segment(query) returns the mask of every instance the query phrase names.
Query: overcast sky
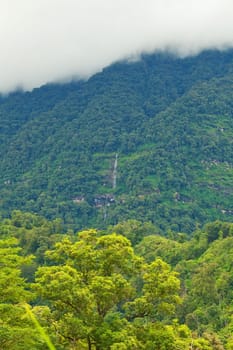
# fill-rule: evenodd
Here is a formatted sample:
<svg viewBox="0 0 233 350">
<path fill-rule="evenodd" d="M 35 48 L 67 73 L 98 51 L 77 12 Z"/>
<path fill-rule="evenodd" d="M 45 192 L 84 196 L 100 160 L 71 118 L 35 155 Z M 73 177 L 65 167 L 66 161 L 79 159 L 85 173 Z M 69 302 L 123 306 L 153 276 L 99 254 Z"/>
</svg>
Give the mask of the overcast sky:
<svg viewBox="0 0 233 350">
<path fill-rule="evenodd" d="M 20 86 L 27 90 L 39 86 L 48 82 L 61 81 L 76 77 L 87 77 L 103 68 L 116 60 L 138 56 L 142 52 L 152 52 L 156 50 L 172 50 L 182 55 L 194 54 L 206 48 L 220 48 L 233 47 L 233 0 L 0 0 L 0 92 L 8 92 Z"/>
</svg>

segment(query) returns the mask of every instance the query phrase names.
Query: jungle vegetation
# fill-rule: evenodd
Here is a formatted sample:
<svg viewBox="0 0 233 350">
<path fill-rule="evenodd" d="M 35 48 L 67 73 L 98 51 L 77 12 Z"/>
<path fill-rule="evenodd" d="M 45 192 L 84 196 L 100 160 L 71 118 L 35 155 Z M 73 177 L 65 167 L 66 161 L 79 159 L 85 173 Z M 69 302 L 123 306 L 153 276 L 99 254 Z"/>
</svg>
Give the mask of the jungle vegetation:
<svg viewBox="0 0 233 350">
<path fill-rule="evenodd" d="M 60 85 L 47 85 L 29 92 L 18 91 L 0 98 L 0 211 L 4 217 L 8 217 L 11 211 L 17 209 L 37 213 L 49 219 L 61 218 L 68 228 L 79 230 L 91 227 L 102 229 L 133 218 L 146 222 L 150 221 L 163 232 L 169 229 L 191 233 L 197 226 L 213 220 L 233 221 L 233 178 L 232 155 L 233 125 L 233 51 L 206 51 L 196 56 L 181 58 L 164 53 L 143 56 L 136 62 L 118 62 L 87 80 Z"/>
<path fill-rule="evenodd" d="M 77 232 L 65 231 L 59 220 L 51 221 L 33 214 L 14 211 L 10 218 L 0 220 L 0 290 L 0 348 L 7 350 L 43 350 L 47 349 L 68 350 L 136 350 L 190 350 L 216 350 L 233 349 L 233 304 L 232 299 L 233 269 L 232 265 L 233 247 L 233 224 L 219 221 L 212 222 L 194 231 L 191 235 L 169 231 L 166 236 L 159 235 L 152 224 L 131 220 L 109 227 L 105 230 L 88 229 Z"/>
</svg>

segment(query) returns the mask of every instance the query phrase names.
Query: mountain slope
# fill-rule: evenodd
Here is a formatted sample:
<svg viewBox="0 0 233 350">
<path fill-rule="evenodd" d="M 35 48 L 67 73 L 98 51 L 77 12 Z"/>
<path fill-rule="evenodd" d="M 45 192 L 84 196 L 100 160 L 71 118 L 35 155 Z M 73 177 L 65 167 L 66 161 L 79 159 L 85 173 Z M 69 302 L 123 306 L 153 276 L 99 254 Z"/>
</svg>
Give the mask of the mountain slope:
<svg viewBox="0 0 233 350">
<path fill-rule="evenodd" d="M 175 230 L 191 231 L 196 224 L 215 219 L 232 220 L 233 186 L 232 151 L 233 129 L 232 89 L 233 77 L 233 51 L 219 52 L 210 50 L 195 57 L 181 59 L 163 54 L 142 57 L 141 61 L 133 63 L 116 63 L 87 81 L 58 86 L 53 85 L 34 90 L 30 93 L 16 93 L 1 99 L 0 108 L 1 141 L 0 186 L 0 209 L 4 215 L 14 208 L 38 212 L 50 218 L 60 216 L 68 224 L 78 228 L 92 225 L 103 227 L 110 223 L 114 224 L 121 220 L 137 217 L 142 220 L 151 220 L 163 229 L 170 227 Z"/>
</svg>

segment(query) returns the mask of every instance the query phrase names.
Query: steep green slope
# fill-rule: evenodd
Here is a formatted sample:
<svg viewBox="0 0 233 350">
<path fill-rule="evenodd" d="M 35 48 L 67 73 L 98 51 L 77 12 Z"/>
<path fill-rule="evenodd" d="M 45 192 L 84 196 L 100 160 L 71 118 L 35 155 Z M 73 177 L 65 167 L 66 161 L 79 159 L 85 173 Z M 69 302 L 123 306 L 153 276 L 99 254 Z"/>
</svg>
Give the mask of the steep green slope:
<svg viewBox="0 0 233 350">
<path fill-rule="evenodd" d="M 0 108 L 1 141 L 0 186 L 0 208 L 4 215 L 11 210 L 17 208 L 38 212 L 50 218 L 58 216 L 63 218 L 65 222 L 78 228 L 93 225 L 100 227 L 123 220 L 136 217 L 141 220 L 150 220 L 165 230 L 169 225 L 175 230 L 191 231 L 195 227 L 196 221 L 200 223 L 218 218 L 232 220 L 233 186 L 232 151 L 233 117 L 232 113 L 233 51 L 222 52 L 203 52 L 195 57 L 181 59 L 166 55 L 143 56 L 141 61 L 134 63 L 118 63 L 93 76 L 89 81 L 58 86 L 43 87 L 26 94 L 20 93 L 1 99 Z"/>
</svg>

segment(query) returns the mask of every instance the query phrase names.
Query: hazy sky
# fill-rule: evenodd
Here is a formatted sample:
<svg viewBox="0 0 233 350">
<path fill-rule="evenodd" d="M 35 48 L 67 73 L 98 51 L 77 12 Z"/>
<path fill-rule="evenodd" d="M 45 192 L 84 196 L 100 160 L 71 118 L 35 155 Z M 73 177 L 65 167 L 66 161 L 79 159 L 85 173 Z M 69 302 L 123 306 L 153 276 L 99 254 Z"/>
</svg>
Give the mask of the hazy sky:
<svg viewBox="0 0 233 350">
<path fill-rule="evenodd" d="M 218 48 L 233 47 L 233 0 L 0 0 L 0 92 L 7 92 L 20 86 L 28 90 L 48 82 L 65 80 L 74 77 L 87 77 L 113 62 L 120 59 L 137 56 L 142 52 L 150 52 L 167 49 L 178 52 L 182 55 L 195 53 L 205 48 Z"/>
</svg>

